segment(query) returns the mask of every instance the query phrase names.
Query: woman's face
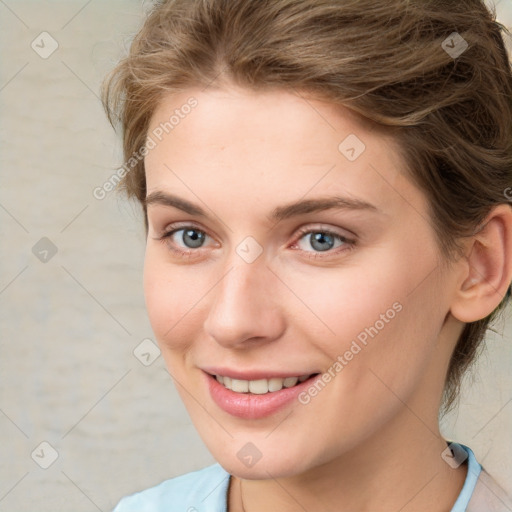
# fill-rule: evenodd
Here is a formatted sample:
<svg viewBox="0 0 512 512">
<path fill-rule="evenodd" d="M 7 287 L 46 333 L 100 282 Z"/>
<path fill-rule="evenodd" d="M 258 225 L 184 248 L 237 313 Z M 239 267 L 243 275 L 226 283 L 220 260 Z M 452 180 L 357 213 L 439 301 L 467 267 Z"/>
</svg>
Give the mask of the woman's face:
<svg viewBox="0 0 512 512">
<path fill-rule="evenodd" d="M 257 92 L 234 88 L 194 90 L 165 98 L 152 118 L 146 158 L 148 233 L 144 275 L 145 296 L 150 321 L 169 370 L 194 423 L 213 456 L 231 473 L 250 478 L 295 475 L 368 447 L 382 446 L 382 440 L 400 436 L 403 443 L 414 429 L 437 428 L 436 415 L 448 359 L 459 327 L 448 313 L 455 278 L 442 267 L 424 196 L 405 176 L 392 141 L 346 109 L 285 91 Z M 220 384 L 212 375 L 222 375 Z"/>
</svg>

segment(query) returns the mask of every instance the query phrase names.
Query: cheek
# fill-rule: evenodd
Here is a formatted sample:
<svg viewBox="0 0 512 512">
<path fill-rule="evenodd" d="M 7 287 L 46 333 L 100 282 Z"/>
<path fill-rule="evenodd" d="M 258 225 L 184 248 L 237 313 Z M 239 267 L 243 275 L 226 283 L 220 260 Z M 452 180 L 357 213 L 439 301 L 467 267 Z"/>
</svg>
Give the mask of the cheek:
<svg viewBox="0 0 512 512">
<path fill-rule="evenodd" d="M 173 265 L 166 263 L 156 250 L 147 249 L 144 265 L 144 292 L 147 312 L 152 329 L 163 352 L 171 350 L 185 350 L 192 331 L 201 327 L 201 322 L 195 319 L 201 311 L 201 300 L 207 291 L 206 287 L 199 277 L 200 273 L 191 272 L 184 266 Z"/>
<path fill-rule="evenodd" d="M 444 316 L 441 289 L 435 277 L 436 257 L 434 253 L 417 252 L 419 248 L 395 247 L 390 250 L 375 251 L 370 261 L 360 262 L 356 266 L 339 269 L 315 269 L 312 274 L 288 274 L 286 281 L 292 280 L 294 292 L 307 304 L 309 310 L 300 315 L 302 328 L 332 361 L 343 355 L 353 370 L 362 366 L 371 368 L 377 373 L 382 370 L 391 383 L 395 379 L 408 378 L 406 368 L 411 368 L 411 373 L 427 363 L 429 353 L 433 350 Z M 356 381 L 365 372 L 350 372 Z"/>
<path fill-rule="evenodd" d="M 379 331 L 395 319 L 398 306 L 392 307 L 397 303 L 401 303 L 404 298 L 408 279 L 400 269 L 400 262 L 381 251 L 375 251 L 371 259 L 352 265 L 342 265 L 338 268 L 311 268 L 304 272 L 283 272 L 283 281 L 289 283 L 295 294 L 305 305 L 300 304 L 295 300 L 297 314 L 302 307 L 301 315 L 295 316 L 302 324 L 302 328 L 308 330 L 319 343 L 331 346 L 332 357 L 336 357 L 342 350 L 346 350 L 351 341 L 361 334 L 360 339 L 364 339 L 365 330 L 376 323 Z"/>
<path fill-rule="evenodd" d="M 339 446 L 368 435 L 398 411 L 404 401 L 419 389 L 429 371 L 435 352 L 436 343 L 444 316 L 439 284 L 433 275 L 426 278 L 435 266 L 430 260 L 417 261 L 418 265 L 406 265 L 396 257 L 386 258 L 383 254 L 377 260 L 378 264 L 352 269 L 323 276 L 320 272 L 316 280 L 303 278 L 297 293 L 308 300 L 307 304 L 324 323 L 309 315 L 300 322 L 303 332 L 313 333 L 313 325 L 328 325 L 334 334 L 321 327 L 310 338 L 327 358 L 325 370 L 335 377 L 315 399 L 316 392 L 304 397 L 309 403 L 311 417 L 325 417 L 334 444 Z"/>
</svg>

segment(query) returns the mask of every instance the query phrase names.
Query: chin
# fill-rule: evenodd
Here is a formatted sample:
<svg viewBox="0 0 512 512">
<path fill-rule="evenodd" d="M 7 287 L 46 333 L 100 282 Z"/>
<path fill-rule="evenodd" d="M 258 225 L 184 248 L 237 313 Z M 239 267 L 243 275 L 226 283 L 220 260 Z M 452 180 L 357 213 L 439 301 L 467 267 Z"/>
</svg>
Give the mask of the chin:
<svg viewBox="0 0 512 512">
<path fill-rule="evenodd" d="M 251 467 L 246 466 L 237 459 L 222 457 L 216 459 L 220 465 L 229 473 L 239 478 L 250 480 L 264 480 L 274 478 L 283 478 L 292 477 L 298 474 L 302 473 L 308 469 L 308 467 L 303 467 L 302 464 L 298 464 L 298 457 L 296 461 L 288 459 L 282 459 L 277 454 L 265 458 L 268 460 L 263 460 L 263 457 Z"/>
<path fill-rule="evenodd" d="M 290 436 L 286 436 L 286 443 L 282 441 L 273 442 L 269 440 L 264 441 L 264 436 L 269 436 L 267 431 L 259 442 L 255 436 L 247 435 L 236 436 L 223 446 L 219 446 L 218 439 L 212 439 L 206 445 L 217 462 L 228 472 L 237 477 L 250 480 L 264 480 L 272 478 L 285 478 L 294 476 L 305 472 L 319 464 L 325 462 L 321 456 L 315 457 L 311 445 L 305 454 L 304 447 L 308 445 L 302 440 L 294 439 Z"/>
</svg>

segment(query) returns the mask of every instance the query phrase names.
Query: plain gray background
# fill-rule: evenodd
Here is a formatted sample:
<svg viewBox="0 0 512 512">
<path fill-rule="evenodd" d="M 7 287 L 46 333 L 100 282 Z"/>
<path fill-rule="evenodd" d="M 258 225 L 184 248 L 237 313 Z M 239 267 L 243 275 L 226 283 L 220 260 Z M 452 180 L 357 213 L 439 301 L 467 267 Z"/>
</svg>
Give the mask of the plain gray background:
<svg viewBox="0 0 512 512">
<path fill-rule="evenodd" d="M 0 511 L 110 511 L 122 496 L 150 486 L 168 478 L 214 463 L 192 425 L 163 363 L 149 340 L 136 352 L 142 341 L 153 337 L 145 312 L 142 285 L 144 246 L 143 222 L 138 209 L 113 193 L 98 201 L 91 192 L 109 178 L 122 161 L 118 140 L 107 122 L 98 98 L 99 84 L 123 52 L 141 22 L 145 8 L 139 0 L 28 1 L 0 0 L 0 41 L 2 56 L 0 70 L 0 380 Z M 464 391 L 459 409 L 443 420 L 444 435 L 472 447 L 481 463 L 512 494 L 512 375 L 512 316 L 509 310 L 507 323 L 497 323 L 497 334 L 489 336 L 486 349 Z M 500 22 L 512 27 L 512 2 L 503 0 L 497 4 Z M 152 354 L 138 359 L 133 353 L 148 353 Z M 48 56 L 53 44 L 59 47 Z"/>
</svg>

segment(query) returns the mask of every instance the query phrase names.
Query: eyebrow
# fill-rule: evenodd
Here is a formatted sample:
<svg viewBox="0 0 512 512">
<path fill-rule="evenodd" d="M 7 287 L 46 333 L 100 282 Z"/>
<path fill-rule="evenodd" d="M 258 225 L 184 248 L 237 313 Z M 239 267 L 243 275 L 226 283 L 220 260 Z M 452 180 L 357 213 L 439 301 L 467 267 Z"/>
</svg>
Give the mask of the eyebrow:
<svg viewBox="0 0 512 512">
<path fill-rule="evenodd" d="M 381 213 L 378 207 L 361 199 L 339 196 L 330 196 L 328 197 L 304 200 L 300 200 L 281 206 L 275 208 L 270 215 L 270 220 L 280 221 L 304 214 L 333 209 L 348 210 L 363 210 L 377 213 Z M 209 218 L 206 212 L 203 208 L 184 199 L 161 191 L 156 191 L 149 194 L 144 200 L 144 204 L 145 208 L 155 204 L 177 208 L 188 214 L 195 216 Z"/>
</svg>

